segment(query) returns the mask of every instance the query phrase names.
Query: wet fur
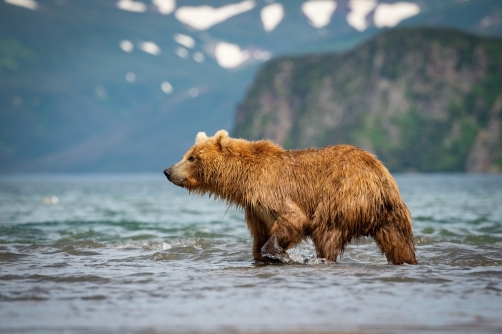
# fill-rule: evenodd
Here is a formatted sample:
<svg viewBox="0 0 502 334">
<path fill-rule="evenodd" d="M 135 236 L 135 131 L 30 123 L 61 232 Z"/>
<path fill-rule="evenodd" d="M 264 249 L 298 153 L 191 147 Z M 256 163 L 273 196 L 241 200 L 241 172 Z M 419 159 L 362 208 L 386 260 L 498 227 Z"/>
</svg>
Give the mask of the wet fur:
<svg viewBox="0 0 502 334">
<path fill-rule="evenodd" d="M 321 149 L 286 150 L 269 141 L 248 141 L 229 137 L 226 131 L 221 130 L 213 137 L 207 137 L 204 133 L 198 135 L 196 144 L 185 154 L 183 160 L 170 168 L 171 182 L 188 189 L 191 193 L 204 194 L 208 193 L 231 204 L 244 209 L 246 221 L 253 239 L 253 254 L 256 259 L 273 258 L 288 262 L 286 250 L 299 242 L 302 238 L 311 236 L 318 256 L 334 262 L 352 240 L 364 236 L 372 236 L 389 262 L 395 264 L 416 264 L 414 242 L 411 217 L 408 209 L 402 200 L 396 183 L 388 171 L 376 157 L 356 147 L 348 145 L 329 146 Z"/>
</svg>

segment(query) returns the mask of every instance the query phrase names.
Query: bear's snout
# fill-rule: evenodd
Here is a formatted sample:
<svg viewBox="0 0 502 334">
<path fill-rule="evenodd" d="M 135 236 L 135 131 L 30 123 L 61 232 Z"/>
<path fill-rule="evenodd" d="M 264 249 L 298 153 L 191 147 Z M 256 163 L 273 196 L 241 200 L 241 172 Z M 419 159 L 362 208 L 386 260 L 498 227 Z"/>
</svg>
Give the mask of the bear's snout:
<svg viewBox="0 0 502 334">
<path fill-rule="evenodd" d="M 184 169 L 187 168 L 183 166 L 183 163 L 178 163 L 164 170 L 164 174 L 167 178 L 169 181 L 178 186 L 183 187 L 183 185 L 189 176 L 189 172 Z"/>
<path fill-rule="evenodd" d="M 167 168 L 169 169 L 165 169 L 164 172 L 165 175 L 170 182 L 171 180 L 171 168 Z"/>
</svg>

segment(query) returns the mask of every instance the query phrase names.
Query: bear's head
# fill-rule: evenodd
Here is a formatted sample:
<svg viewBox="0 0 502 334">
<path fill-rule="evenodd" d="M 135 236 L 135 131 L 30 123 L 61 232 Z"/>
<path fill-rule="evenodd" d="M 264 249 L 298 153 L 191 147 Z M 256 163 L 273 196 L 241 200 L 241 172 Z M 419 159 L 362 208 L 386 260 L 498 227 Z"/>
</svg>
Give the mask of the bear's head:
<svg viewBox="0 0 502 334">
<path fill-rule="evenodd" d="M 176 185 L 201 194 L 208 192 L 215 193 L 216 181 L 223 176 L 224 170 L 222 164 L 228 156 L 229 147 L 234 140 L 228 136 L 228 132 L 224 130 L 220 130 L 212 137 L 208 137 L 203 131 L 197 134 L 195 143 L 185 154 L 182 160 L 165 170 L 164 173 L 169 180 Z"/>
</svg>

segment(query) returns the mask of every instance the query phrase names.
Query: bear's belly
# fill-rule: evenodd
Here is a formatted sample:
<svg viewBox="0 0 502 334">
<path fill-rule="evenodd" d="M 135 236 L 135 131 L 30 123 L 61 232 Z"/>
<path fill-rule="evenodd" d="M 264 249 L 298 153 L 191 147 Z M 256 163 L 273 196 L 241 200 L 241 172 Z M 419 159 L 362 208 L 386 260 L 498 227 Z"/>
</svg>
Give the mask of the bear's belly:
<svg viewBox="0 0 502 334">
<path fill-rule="evenodd" d="M 279 217 L 284 221 L 286 221 L 290 224 L 294 225 L 301 229 L 308 227 L 309 223 L 309 219 L 307 215 L 303 212 L 299 206 L 295 204 L 292 200 L 286 199 L 282 207 L 280 212 L 273 210 L 268 209 L 268 211 L 265 207 L 259 206 L 255 207 L 254 212 L 257 217 L 264 223 L 269 230 L 271 229 Z"/>
</svg>

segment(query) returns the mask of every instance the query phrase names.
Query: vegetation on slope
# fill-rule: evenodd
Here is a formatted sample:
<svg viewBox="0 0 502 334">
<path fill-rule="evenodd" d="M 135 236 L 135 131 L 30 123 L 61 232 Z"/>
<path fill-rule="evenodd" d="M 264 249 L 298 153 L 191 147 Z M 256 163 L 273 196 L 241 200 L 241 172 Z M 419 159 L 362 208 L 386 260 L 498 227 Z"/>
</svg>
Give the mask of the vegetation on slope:
<svg viewBox="0 0 502 334">
<path fill-rule="evenodd" d="M 267 63 L 259 72 L 243 103 L 238 107 L 234 136 L 252 139 L 269 138 L 289 148 L 320 146 L 343 143 L 351 143 L 373 152 L 393 171 L 451 171 L 494 172 L 502 170 L 502 153 L 500 121 L 502 110 L 502 40 L 482 38 L 452 30 L 436 29 L 400 29 L 385 32 L 355 50 L 342 54 L 309 55 L 298 57 L 284 57 Z"/>
</svg>

